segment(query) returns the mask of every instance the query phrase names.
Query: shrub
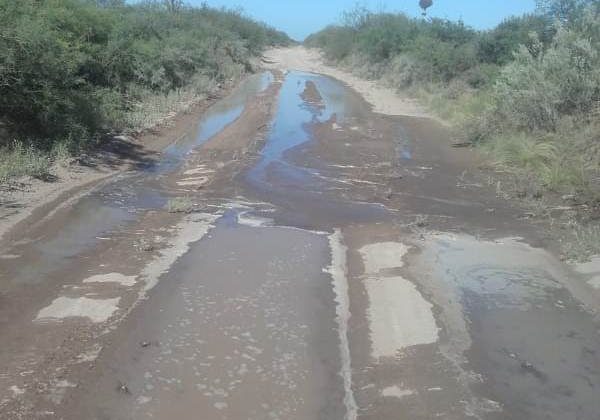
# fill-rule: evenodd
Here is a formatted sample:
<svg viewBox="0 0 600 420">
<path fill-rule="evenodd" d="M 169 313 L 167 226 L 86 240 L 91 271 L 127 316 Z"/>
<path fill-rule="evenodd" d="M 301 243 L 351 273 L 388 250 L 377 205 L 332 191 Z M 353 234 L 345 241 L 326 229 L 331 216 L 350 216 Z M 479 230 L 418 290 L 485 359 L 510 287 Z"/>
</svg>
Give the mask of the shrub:
<svg viewBox="0 0 600 420">
<path fill-rule="evenodd" d="M 198 79 L 219 81 L 239 77 L 241 73 L 253 70 L 250 60 L 268 45 L 289 42 L 287 36 L 234 11 L 222 9 L 183 7 L 167 9 L 162 2 L 144 2 L 129 4 L 119 0 L 104 0 L 100 2 L 85 0 L 22 1 L 0 0 L 0 113 L 3 130 L 7 132 L 0 141 L 0 147 L 12 147 L 7 138 L 21 138 L 40 150 L 50 150 L 53 143 L 67 138 L 73 144 L 83 145 L 100 137 L 104 132 L 122 128 L 129 112 L 143 99 L 162 95 L 169 98 L 191 90 Z"/>
<path fill-rule="evenodd" d="M 170 213 L 188 213 L 192 212 L 193 208 L 193 203 L 190 198 L 186 196 L 187 197 L 178 197 L 171 199 L 167 202 L 167 211 Z"/>
<path fill-rule="evenodd" d="M 515 61 L 506 66 L 496 84 L 495 95 L 498 115 L 516 128 L 554 130 L 562 115 L 578 115 L 584 118 L 592 112 L 600 100 L 600 57 L 598 48 L 589 40 L 574 32 L 563 28 L 559 28 L 552 46 L 544 52 L 539 42 L 533 43 L 531 48 L 521 47 L 515 57 Z"/>
</svg>

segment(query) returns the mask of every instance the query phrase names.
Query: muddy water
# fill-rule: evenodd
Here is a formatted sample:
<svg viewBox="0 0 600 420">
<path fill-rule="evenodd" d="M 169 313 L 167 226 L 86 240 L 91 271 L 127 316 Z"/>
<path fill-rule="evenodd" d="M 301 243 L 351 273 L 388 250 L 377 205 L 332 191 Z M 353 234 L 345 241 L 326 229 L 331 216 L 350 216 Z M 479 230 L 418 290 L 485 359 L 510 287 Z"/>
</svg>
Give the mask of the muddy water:
<svg viewBox="0 0 600 420">
<path fill-rule="evenodd" d="M 435 253 L 436 280 L 444 282 L 453 296 L 463 306 L 463 319 L 473 342 L 467 352 L 472 369 L 489 379 L 480 386 L 492 399 L 501 402 L 503 411 L 495 417 L 515 419 L 572 418 L 592 419 L 600 412 L 597 390 L 600 385 L 600 365 L 598 324 L 582 307 L 561 282 L 567 274 L 548 253 L 511 239 L 493 242 L 477 240 L 467 236 L 439 235 L 433 238 L 427 252 Z M 425 258 L 431 262 L 432 255 Z"/>
<path fill-rule="evenodd" d="M 289 72 L 280 91 L 279 105 L 266 144 L 261 152 L 259 160 L 245 175 L 246 185 L 250 187 L 250 194 L 260 199 L 277 205 L 280 210 L 275 217 L 281 223 L 313 228 L 330 228 L 337 225 L 342 221 L 351 222 L 385 220 L 389 219 L 389 214 L 382 206 L 371 203 L 361 203 L 350 200 L 342 200 L 336 195 L 325 195 L 334 181 L 323 176 L 320 171 L 310 166 L 300 165 L 287 157 L 297 148 L 311 139 L 310 126 L 321 122 L 332 121 L 336 124 L 349 120 L 355 121 L 369 114 L 369 108 L 361 98 L 337 81 L 328 77 L 299 72 Z M 316 105 L 302 100 L 302 95 L 308 83 L 314 83 L 321 96 L 322 103 Z"/>
<path fill-rule="evenodd" d="M 157 162 L 140 172 L 123 176 L 118 180 L 105 184 L 77 202 L 72 208 L 61 224 L 60 228 L 50 232 L 46 237 L 23 238 L 22 243 L 10 250 L 4 250 L 9 254 L 20 255 L 25 259 L 28 253 L 35 254 L 35 264 L 22 264 L 19 257 L 0 266 L 0 276 L 14 283 L 33 283 L 42 282 L 53 271 L 69 263 L 70 259 L 120 231 L 129 223 L 137 219 L 137 214 L 150 209 L 159 209 L 165 206 L 169 197 L 169 192 L 161 183 L 161 177 L 173 171 L 183 163 L 186 155 L 220 131 L 240 116 L 246 102 L 260 92 L 265 90 L 273 80 L 272 74 L 268 72 L 250 77 L 230 95 L 217 103 L 207 111 L 194 130 L 167 148 Z"/>
<path fill-rule="evenodd" d="M 57 419 L 94 419 L 198 418 L 207 419 L 469 419 L 596 419 L 600 408 L 595 397 L 600 381 L 600 324 L 581 302 L 586 290 L 551 254 L 506 236 L 506 225 L 518 226 L 509 209 L 479 188 L 465 188 L 462 158 L 438 144 L 446 134 L 428 120 L 376 116 L 360 96 L 332 78 L 290 71 L 281 85 L 278 106 L 261 152 L 232 183 L 236 196 L 225 197 L 218 191 L 199 193 L 210 214 L 199 213 L 181 224 L 174 243 L 138 275 L 149 277 L 139 305 L 118 325 L 112 324 L 88 347 L 78 368 L 65 369 L 44 402 L 50 401 Z M 100 189 L 74 206 L 72 220 L 50 237 L 37 240 L 34 263 L 28 266 L 9 259 L 9 278 L 16 284 L 50 281 L 53 266 L 68 267 L 84 248 L 93 251 L 142 214 L 161 208 L 171 192 L 163 179 L 182 164 L 197 147 L 240 116 L 245 102 L 272 82 L 268 74 L 251 79 L 234 96 L 212 108 L 194 133 L 179 140 L 165 152 L 164 159 L 140 176 L 127 178 Z M 115 303 L 135 273 L 108 274 L 122 283 L 93 292 Z M 438 232 L 445 227 L 457 231 L 460 226 L 501 239 Z M 55 301 L 43 313 L 56 313 Z M 110 261 L 88 259 L 101 266 Z M 21 398 L 19 387 L 8 390 Z"/>
</svg>

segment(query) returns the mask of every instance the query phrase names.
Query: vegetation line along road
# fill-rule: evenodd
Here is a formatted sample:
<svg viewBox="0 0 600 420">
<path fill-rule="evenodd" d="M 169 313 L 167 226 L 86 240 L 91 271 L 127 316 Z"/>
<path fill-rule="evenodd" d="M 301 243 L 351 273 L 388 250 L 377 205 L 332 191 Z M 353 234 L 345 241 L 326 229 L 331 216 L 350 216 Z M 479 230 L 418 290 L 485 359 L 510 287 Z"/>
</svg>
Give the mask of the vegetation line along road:
<svg viewBox="0 0 600 420">
<path fill-rule="evenodd" d="M 374 13 L 360 7 L 344 14 L 343 25 L 331 26 L 309 37 L 305 42 L 307 46 L 320 48 L 331 62 L 347 68 L 364 77 L 375 79 L 421 100 L 435 113 L 456 127 L 457 144 L 479 144 L 503 174 L 490 178 L 490 186 L 497 188 L 500 195 L 523 198 L 535 216 L 556 217 L 555 208 L 566 208 L 559 225 L 574 232 L 576 237 L 564 251 L 567 258 L 600 252 L 600 228 L 597 224 L 600 198 L 600 3 L 596 0 L 540 0 L 535 13 L 507 19 L 490 31 L 477 31 L 460 22 L 426 18 L 410 18 L 402 14 Z"/>
<path fill-rule="evenodd" d="M 265 47 L 289 42 L 287 35 L 232 10 L 185 6 L 178 0 L 142 2 L 130 5 L 123 0 L 60 0 L 39 2 L 35 0 L 0 0 L 0 183 L 18 176 L 28 175 L 42 177 L 48 173 L 52 159 L 76 153 L 105 139 L 107 134 L 140 130 L 154 126 L 168 115 L 183 110 L 214 92 L 222 82 L 237 79 L 256 68 L 257 58 Z"/>
</svg>

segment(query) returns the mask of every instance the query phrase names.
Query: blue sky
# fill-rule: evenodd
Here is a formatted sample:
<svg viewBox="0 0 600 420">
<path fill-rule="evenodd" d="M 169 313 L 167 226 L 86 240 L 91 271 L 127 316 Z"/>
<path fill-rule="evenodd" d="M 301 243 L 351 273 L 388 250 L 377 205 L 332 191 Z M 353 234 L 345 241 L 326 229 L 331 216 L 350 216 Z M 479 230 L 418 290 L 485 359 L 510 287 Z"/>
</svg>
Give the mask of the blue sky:
<svg viewBox="0 0 600 420">
<path fill-rule="evenodd" d="M 397 0 L 393 1 L 377 0 L 364 0 L 358 2 L 355 0 L 209 0 L 206 2 L 211 6 L 235 8 L 240 7 L 248 14 L 253 17 L 285 31 L 294 38 L 299 40 L 329 24 L 339 22 L 342 11 L 351 9 L 357 4 L 364 5 L 374 10 L 395 11 L 401 11 L 413 16 L 420 15 L 418 0 Z M 434 0 L 434 5 L 428 10 L 431 16 L 455 20 L 462 19 L 467 24 L 476 28 L 484 29 L 492 27 L 506 17 L 533 11 L 535 6 L 535 0 Z M 202 0 L 189 0 L 186 2 L 197 5 L 201 4 Z"/>
</svg>

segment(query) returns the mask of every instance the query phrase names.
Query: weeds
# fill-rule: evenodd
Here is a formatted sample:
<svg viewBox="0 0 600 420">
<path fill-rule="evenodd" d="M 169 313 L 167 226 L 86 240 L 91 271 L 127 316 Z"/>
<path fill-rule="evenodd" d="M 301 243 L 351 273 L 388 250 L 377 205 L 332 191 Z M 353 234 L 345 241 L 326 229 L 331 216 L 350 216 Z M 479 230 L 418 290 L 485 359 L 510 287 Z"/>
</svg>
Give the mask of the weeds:
<svg viewBox="0 0 600 420">
<path fill-rule="evenodd" d="M 40 151 L 31 146 L 26 146 L 19 142 L 14 142 L 11 147 L 0 150 L 0 183 L 6 183 L 12 178 L 27 176 L 41 179 L 46 178 L 50 175 L 51 162 L 52 160 L 51 155 Z"/>
<path fill-rule="evenodd" d="M 170 199 L 167 203 L 167 211 L 170 213 L 192 213 L 194 206 L 192 200 L 187 196 L 183 197 L 177 197 Z"/>
<path fill-rule="evenodd" d="M 204 99 L 210 94 L 216 91 L 217 87 L 217 81 L 202 75 L 197 75 L 191 83 L 186 87 L 171 91 L 166 94 L 158 94 L 146 89 L 139 89 L 136 93 L 137 99 L 129 105 L 130 110 L 124 113 L 121 121 L 120 128 L 127 130 L 138 131 L 148 129 L 160 124 L 168 117 L 178 113 L 186 111 L 191 108 L 194 104 Z"/>
<path fill-rule="evenodd" d="M 573 228 L 573 240 L 568 240 L 564 247 L 565 255 L 567 259 L 576 261 L 583 262 L 595 255 L 600 255 L 600 226 L 596 224 L 583 225 L 577 224 Z"/>
</svg>

